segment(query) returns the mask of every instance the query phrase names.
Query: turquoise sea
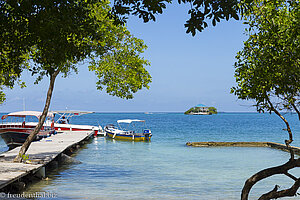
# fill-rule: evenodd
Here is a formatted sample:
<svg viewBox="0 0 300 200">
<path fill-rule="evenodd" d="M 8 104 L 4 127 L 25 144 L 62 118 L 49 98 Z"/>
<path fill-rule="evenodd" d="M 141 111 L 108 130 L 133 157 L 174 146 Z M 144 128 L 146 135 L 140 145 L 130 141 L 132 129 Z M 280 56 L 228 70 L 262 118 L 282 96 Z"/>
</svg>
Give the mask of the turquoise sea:
<svg viewBox="0 0 300 200">
<path fill-rule="evenodd" d="M 289 137 L 283 129 L 285 124 L 274 114 L 242 113 L 221 113 L 209 116 L 192 116 L 179 113 L 95 113 L 72 118 L 72 123 L 77 124 L 105 125 L 110 123 L 114 123 L 119 119 L 145 119 L 153 135 L 151 142 L 134 142 L 113 140 L 100 137 L 94 139 L 72 156 L 82 164 L 75 164 L 64 165 L 49 174 L 47 180 L 40 181 L 30 186 L 25 192 L 48 192 L 57 194 L 58 199 L 126 199 L 167 199 L 228 200 L 239 199 L 241 190 L 246 179 L 262 169 L 282 164 L 289 159 L 289 154 L 283 151 L 267 148 L 247 148 L 235 147 L 205 148 L 187 147 L 185 142 L 216 141 L 269 141 L 282 143 Z M 263 181 L 254 186 L 250 195 L 250 199 L 257 199 L 260 194 L 270 191 L 276 183 L 283 189 L 290 186 L 293 182 L 287 177 L 279 175 Z M 291 125 L 294 135 L 293 146 L 300 146 L 300 127 L 297 115 L 285 114 Z M 0 139 L 0 151 L 6 151 L 5 143 Z M 295 169 L 291 172 L 300 177 L 300 169 Z"/>
</svg>

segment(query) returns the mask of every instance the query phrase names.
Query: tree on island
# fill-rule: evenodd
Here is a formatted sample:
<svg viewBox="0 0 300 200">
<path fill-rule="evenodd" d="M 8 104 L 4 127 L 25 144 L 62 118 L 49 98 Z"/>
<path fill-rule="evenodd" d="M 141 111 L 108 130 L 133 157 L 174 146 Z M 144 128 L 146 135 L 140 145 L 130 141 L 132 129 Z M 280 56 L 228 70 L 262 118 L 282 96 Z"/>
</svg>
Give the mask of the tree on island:
<svg viewBox="0 0 300 200">
<path fill-rule="evenodd" d="M 183 113 L 188 115 L 189 114 L 199 113 L 203 112 L 203 109 L 199 108 L 201 107 L 194 106 L 196 107 L 193 107 L 188 110 Z M 205 111 L 211 115 L 212 114 L 217 114 L 217 109 L 214 107 L 207 107 L 207 111 Z"/>
<path fill-rule="evenodd" d="M 286 127 L 285 129 L 288 133 L 288 138 L 285 142 L 286 146 L 290 153 L 290 157 L 289 161 L 282 165 L 262 170 L 251 177 L 246 181 L 242 191 L 241 200 L 247 200 L 250 191 L 254 184 L 264 179 L 277 174 L 283 174 L 294 180 L 294 184 L 288 189 L 278 191 L 279 186 L 276 185 L 273 190 L 261 196 L 259 200 L 272 199 L 289 196 L 295 196 L 300 186 L 300 179 L 289 173 L 290 170 L 296 167 L 300 167 L 300 158 L 295 159 L 293 151 L 290 146 L 293 141 L 293 136 L 291 127 L 288 121 L 280 112 L 284 110 L 289 110 L 297 113 L 300 121 L 299 104 L 300 106 L 300 68 L 299 64 L 300 60 L 299 44 L 300 30 L 300 9 L 298 1 L 286 1 L 282 0 L 274 1 L 255 0 L 252 5 L 252 10 L 246 14 L 245 19 L 249 26 L 248 34 L 249 38 L 244 44 L 244 48 L 236 55 L 237 61 L 235 64 L 236 69 L 235 74 L 237 86 L 232 88 L 232 92 L 240 99 L 249 100 L 254 100 L 258 112 L 265 112 L 274 113 L 282 119 Z"/>
</svg>

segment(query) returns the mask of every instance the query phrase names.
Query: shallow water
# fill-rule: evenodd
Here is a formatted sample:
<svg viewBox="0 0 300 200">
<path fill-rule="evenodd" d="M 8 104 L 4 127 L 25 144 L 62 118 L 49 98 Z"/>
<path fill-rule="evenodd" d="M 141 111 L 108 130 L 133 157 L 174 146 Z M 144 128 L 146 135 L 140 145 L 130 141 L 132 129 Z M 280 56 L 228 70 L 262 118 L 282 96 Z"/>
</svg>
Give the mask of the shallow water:
<svg viewBox="0 0 300 200">
<path fill-rule="evenodd" d="M 119 119 L 145 119 L 153 134 L 152 142 L 137 142 L 119 141 L 100 137 L 93 140 L 75 154 L 74 158 L 82 162 L 81 164 L 74 164 L 63 166 L 49 174 L 49 179 L 33 184 L 26 192 L 42 191 L 56 193 L 59 199 L 204 199 L 226 199 L 239 199 L 241 190 L 246 179 L 262 169 L 282 164 L 288 160 L 289 154 L 285 152 L 268 148 L 250 148 L 230 147 L 202 148 L 188 147 L 184 144 L 189 141 L 262 141 L 283 142 L 287 137 L 287 133 L 283 132 L 284 125 L 276 115 L 249 113 L 222 113 L 210 116 L 189 116 L 177 113 L 156 113 L 152 114 L 130 113 L 110 113 L 104 114 L 96 113 L 74 118 L 73 123 L 84 124 L 103 125 L 114 122 Z M 282 189 L 291 185 L 293 181 L 283 176 L 275 176 L 255 185 L 251 193 L 250 199 L 256 199 L 260 194 L 270 191 L 277 183 Z M 296 115 L 285 115 L 291 123 L 295 136 L 293 146 L 300 146 L 300 133 L 299 124 Z M 293 172 L 296 176 L 300 175 L 300 169 Z M 4 148 L 0 139 L 0 150 Z"/>
</svg>

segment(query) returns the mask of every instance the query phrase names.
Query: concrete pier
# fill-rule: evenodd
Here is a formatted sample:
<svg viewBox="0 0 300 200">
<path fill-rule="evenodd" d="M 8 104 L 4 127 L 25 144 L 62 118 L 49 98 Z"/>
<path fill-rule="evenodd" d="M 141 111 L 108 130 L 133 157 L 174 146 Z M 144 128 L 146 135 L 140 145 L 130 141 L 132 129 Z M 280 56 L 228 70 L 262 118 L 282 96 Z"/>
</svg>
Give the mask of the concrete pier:
<svg viewBox="0 0 300 200">
<path fill-rule="evenodd" d="M 19 153 L 20 147 L 11 150 L 0 155 L 0 191 L 7 186 L 17 181 L 26 176 L 33 176 L 37 177 L 42 178 L 46 176 L 46 166 L 55 159 L 56 159 L 63 153 L 68 152 L 72 152 L 72 150 L 77 148 L 81 144 L 92 136 L 94 132 L 87 132 L 85 131 L 81 132 L 77 131 L 71 132 L 67 132 L 59 133 L 50 137 L 32 143 L 29 148 L 27 152 L 23 163 L 14 163 L 13 160 L 18 153 Z"/>
<path fill-rule="evenodd" d="M 273 148 L 285 151 L 288 151 L 286 146 L 287 145 L 278 143 L 270 142 L 187 142 L 186 144 L 187 146 L 198 147 L 266 147 Z M 300 155 L 300 148 L 291 146 L 295 153 L 296 154 Z"/>
</svg>

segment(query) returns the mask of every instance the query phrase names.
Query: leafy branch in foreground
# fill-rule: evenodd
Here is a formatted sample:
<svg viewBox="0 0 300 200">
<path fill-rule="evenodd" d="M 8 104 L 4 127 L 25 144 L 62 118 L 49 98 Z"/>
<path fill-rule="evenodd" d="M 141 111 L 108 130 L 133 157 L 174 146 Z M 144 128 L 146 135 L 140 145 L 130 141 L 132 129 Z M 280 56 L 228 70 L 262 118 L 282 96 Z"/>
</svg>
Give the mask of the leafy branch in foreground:
<svg viewBox="0 0 300 200">
<path fill-rule="evenodd" d="M 152 21 L 156 21 L 155 15 L 163 13 L 163 10 L 167 8 L 167 4 L 178 2 L 180 4 L 185 4 L 189 5 L 189 9 L 187 11 L 189 18 L 184 25 L 186 29 L 186 33 L 191 33 L 194 37 L 197 31 L 201 32 L 208 27 L 210 22 L 214 26 L 222 20 L 227 20 L 232 19 L 239 20 L 239 15 L 244 13 L 250 9 L 249 5 L 253 0 L 189 0 L 154 0 L 150 1 L 140 0 L 113 0 L 114 4 L 111 12 L 115 19 L 121 22 L 125 22 L 130 14 L 135 15 L 143 19 L 144 22 Z"/>
<path fill-rule="evenodd" d="M 241 200 L 247 200 L 251 189 L 257 182 L 261 180 L 277 174 L 284 174 L 295 181 L 291 188 L 279 191 L 277 186 L 271 191 L 261 196 L 260 199 L 269 199 L 295 195 L 300 186 L 299 179 L 287 172 L 289 170 L 299 166 L 300 160 L 294 158 L 294 153 L 290 146 L 293 141 L 293 137 L 292 130 L 288 121 L 281 113 L 282 110 L 287 110 L 297 112 L 300 121 L 299 107 L 300 93 L 300 69 L 299 64 L 300 60 L 299 45 L 300 14 L 299 1 L 287 1 L 281 0 L 277 1 L 265 0 L 255 0 L 252 4 L 252 9 L 245 17 L 246 23 L 250 25 L 247 31 L 249 38 L 244 44 L 244 48 L 236 55 L 237 61 L 235 64 L 236 69 L 235 74 L 237 86 L 232 88 L 232 92 L 240 99 L 253 100 L 257 103 L 255 105 L 258 112 L 274 112 L 284 123 L 289 137 L 285 142 L 286 146 L 290 153 L 290 159 L 286 164 L 279 166 L 263 170 L 255 174 L 246 181 L 242 191 Z"/>
</svg>

